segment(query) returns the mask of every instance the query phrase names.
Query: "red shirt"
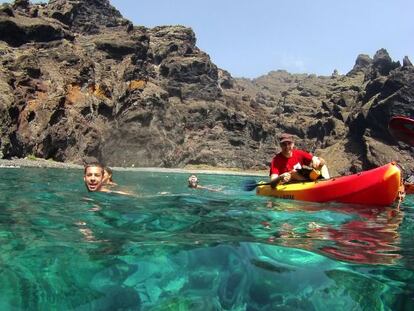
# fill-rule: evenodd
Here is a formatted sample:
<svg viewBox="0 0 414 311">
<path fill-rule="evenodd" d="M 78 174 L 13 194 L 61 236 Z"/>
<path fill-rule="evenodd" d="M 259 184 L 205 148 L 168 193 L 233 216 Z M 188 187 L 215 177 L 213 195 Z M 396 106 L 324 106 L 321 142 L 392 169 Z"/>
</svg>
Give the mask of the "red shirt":
<svg viewBox="0 0 414 311">
<path fill-rule="evenodd" d="M 278 153 L 272 160 L 270 166 L 270 175 L 275 174 L 279 175 L 293 170 L 302 168 L 302 165 L 309 165 L 311 162 L 313 156 L 310 154 L 304 151 L 296 149 L 292 149 L 292 157 L 286 158 L 282 153 Z"/>
</svg>

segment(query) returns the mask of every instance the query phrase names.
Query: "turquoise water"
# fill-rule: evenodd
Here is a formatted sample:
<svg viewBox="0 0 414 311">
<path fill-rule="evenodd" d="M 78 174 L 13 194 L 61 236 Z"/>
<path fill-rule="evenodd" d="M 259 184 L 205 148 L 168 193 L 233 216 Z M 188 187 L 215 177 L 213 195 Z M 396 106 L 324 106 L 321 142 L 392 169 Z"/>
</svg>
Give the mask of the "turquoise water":
<svg viewBox="0 0 414 311">
<path fill-rule="evenodd" d="M 99 193 L 88 193 L 84 187 L 81 170 L 38 169 L 32 168 L 12 169 L 1 168 L 0 177 L 0 310 L 414 310 L 414 197 L 407 197 L 400 211 L 388 208 L 362 207 L 339 204 L 316 204 L 265 198 L 241 190 L 241 184 L 247 177 L 239 176 L 199 174 L 201 184 L 223 189 L 219 192 L 187 189 L 186 184 L 188 174 L 115 171 L 114 178 L 123 189 L 136 192 L 136 197 Z"/>
</svg>

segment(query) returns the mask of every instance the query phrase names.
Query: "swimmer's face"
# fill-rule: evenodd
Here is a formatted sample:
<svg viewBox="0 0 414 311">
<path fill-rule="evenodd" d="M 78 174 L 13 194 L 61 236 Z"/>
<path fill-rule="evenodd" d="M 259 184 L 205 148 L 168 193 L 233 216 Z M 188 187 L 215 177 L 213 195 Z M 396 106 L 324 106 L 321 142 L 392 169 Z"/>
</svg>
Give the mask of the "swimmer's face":
<svg viewBox="0 0 414 311">
<path fill-rule="evenodd" d="M 98 166 L 92 166 L 86 168 L 84 177 L 84 181 L 88 191 L 94 192 L 96 191 L 100 191 L 102 187 L 104 172 L 103 168 Z"/>
<path fill-rule="evenodd" d="M 196 188 L 198 184 L 198 178 L 194 175 L 193 175 L 189 177 L 188 182 L 190 188 Z"/>
</svg>

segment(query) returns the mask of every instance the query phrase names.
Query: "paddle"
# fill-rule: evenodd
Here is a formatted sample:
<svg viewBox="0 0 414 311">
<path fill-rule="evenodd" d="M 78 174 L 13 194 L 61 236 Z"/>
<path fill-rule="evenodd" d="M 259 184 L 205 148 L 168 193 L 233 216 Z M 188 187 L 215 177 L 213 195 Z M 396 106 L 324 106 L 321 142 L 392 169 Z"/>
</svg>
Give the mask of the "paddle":
<svg viewBox="0 0 414 311">
<path fill-rule="evenodd" d="M 414 192 L 414 175 L 410 175 L 405 181 L 404 179 L 404 189 L 406 194 L 413 194 Z"/>
<path fill-rule="evenodd" d="M 255 189 L 255 188 L 259 186 L 269 185 L 273 186 L 272 185 L 276 186 L 277 185 L 273 182 L 262 182 L 256 183 L 256 181 L 252 179 L 250 179 L 244 181 L 242 186 L 244 191 L 251 191 Z M 310 179 L 309 181 L 311 181 Z"/>
<path fill-rule="evenodd" d="M 408 144 L 412 146 L 414 146 L 414 120 L 407 117 L 401 116 L 395 116 L 391 118 L 389 122 L 388 127 L 390 133 L 396 140 L 401 141 Z"/>
<path fill-rule="evenodd" d="M 395 116 L 390 119 L 388 126 L 389 131 L 392 136 L 397 140 L 401 141 L 414 147 L 414 120 L 407 117 L 401 116 Z M 414 194 L 414 176 L 411 176 L 404 181 L 404 185 L 406 194 Z"/>
<path fill-rule="evenodd" d="M 257 186 L 264 185 L 271 185 L 271 182 L 263 182 L 255 183 L 257 182 L 253 179 L 248 179 L 243 182 L 243 190 L 246 191 L 250 191 L 254 190 Z"/>
</svg>

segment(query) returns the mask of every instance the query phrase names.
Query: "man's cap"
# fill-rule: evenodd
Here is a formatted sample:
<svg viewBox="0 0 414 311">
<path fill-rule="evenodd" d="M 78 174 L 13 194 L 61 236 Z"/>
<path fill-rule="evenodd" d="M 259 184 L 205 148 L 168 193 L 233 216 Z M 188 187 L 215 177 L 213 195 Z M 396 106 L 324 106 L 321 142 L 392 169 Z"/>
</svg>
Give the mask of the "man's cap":
<svg viewBox="0 0 414 311">
<path fill-rule="evenodd" d="M 280 135 L 279 138 L 280 143 L 289 142 L 293 143 L 294 141 L 293 135 L 287 134 L 288 133 L 284 133 Z"/>
</svg>

